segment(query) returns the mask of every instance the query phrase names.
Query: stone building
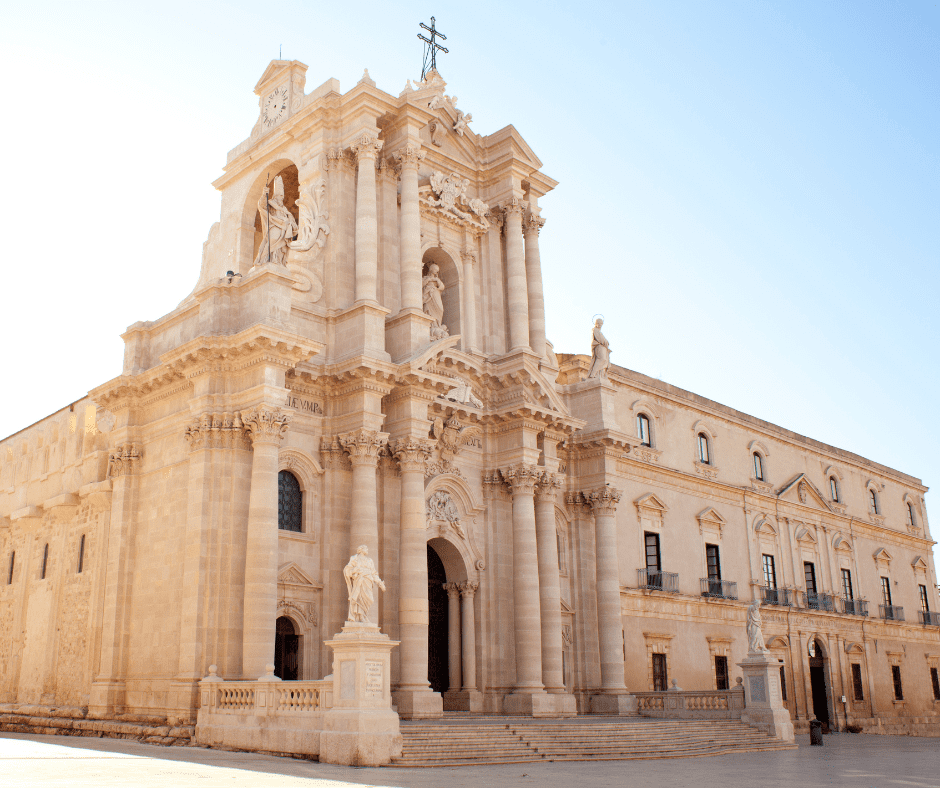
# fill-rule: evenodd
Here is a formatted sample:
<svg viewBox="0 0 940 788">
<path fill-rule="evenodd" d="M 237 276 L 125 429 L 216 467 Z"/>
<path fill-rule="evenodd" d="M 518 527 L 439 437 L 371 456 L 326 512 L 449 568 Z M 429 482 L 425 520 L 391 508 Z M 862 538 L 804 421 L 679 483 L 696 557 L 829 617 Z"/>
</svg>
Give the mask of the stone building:
<svg viewBox="0 0 940 788">
<path fill-rule="evenodd" d="M 213 665 L 225 680 L 264 677 L 270 662 L 283 680 L 321 679 L 332 670 L 329 641 L 347 616 L 343 565 L 358 545 L 366 545 L 387 585 L 372 616 L 394 641 L 391 674 L 394 703 L 403 718 L 435 717 L 447 710 L 544 715 L 635 712 L 637 693 L 668 689 L 727 689 L 747 651 L 744 610 L 752 599 L 762 599 L 766 645 L 779 661 L 784 700 L 799 730 L 814 715 L 839 725 L 940 734 L 940 607 L 922 481 L 608 362 L 602 328 L 596 327 L 592 355 L 558 355 L 547 340 L 539 252 L 542 198 L 557 185 L 513 126 L 479 136 L 436 72 L 394 96 L 365 76 L 345 94 L 335 79 L 305 93 L 306 65 L 273 60 L 258 83 L 259 118 L 248 139 L 231 151 L 217 185 L 222 197 L 221 220 L 210 229 L 197 286 L 170 314 L 127 328 L 123 371 L 79 401 L 0 442 L 0 704 L 85 708 L 95 717 L 137 716 L 192 720 L 199 703 L 199 682 Z"/>
</svg>

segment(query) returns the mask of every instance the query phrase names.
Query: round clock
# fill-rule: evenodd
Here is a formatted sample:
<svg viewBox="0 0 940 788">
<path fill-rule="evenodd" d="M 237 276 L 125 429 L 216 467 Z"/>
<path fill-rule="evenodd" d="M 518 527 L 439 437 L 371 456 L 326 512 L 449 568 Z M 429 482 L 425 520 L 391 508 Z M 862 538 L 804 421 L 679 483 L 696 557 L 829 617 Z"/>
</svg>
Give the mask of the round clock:
<svg viewBox="0 0 940 788">
<path fill-rule="evenodd" d="M 282 86 L 274 91 L 265 99 L 263 107 L 263 120 L 266 127 L 270 128 L 281 120 L 286 115 L 288 100 L 288 91 L 286 86 Z"/>
</svg>

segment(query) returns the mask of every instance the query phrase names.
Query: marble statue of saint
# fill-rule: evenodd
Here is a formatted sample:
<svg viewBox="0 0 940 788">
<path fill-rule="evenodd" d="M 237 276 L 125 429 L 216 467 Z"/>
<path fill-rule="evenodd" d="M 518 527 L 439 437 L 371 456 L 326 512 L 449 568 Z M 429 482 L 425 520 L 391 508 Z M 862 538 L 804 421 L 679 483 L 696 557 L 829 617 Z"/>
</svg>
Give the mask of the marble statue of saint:
<svg viewBox="0 0 940 788">
<path fill-rule="evenodd" d="M 351 557 L 343 572 L 347 587 L 349 606 L 347 620 L 353 622 L 364 622 L 369 623 L 368 612 L 374 601 L 374 588 L 376 584 L 382 591 L 386 591 L 386 586 L 379 576 L 373 560 L 368 556 L 368 549 L 366 545 L 360 545 L 357 549 L 356 554 Z"/>
<path fill-rule="evenodd" d="M 269 191 L 266 185 L 258 204 L 258 209 L 260 216 L 263 235 L 254 266 L 266 264 L 270 259 L 270 263 L 287 266 L 288 242 L 296 237 L 298 229 L 296 221 L 284 203 L 284 187 L 282 178 L 278 175 L 274 180 L 273 196 L 268 197 Z"/>
<path fill-rule="evenodd" d="M 432 263 L 428 269 L 428 274 L 423 277 L 423 309 L 432 319 L 431 334 L 435 335 L 436 328 L 440 334 L 440 329 L 444 329 L 443 336 L 447 336 L 446 329 L 443 323 L 444 310 L 441 292 L 446 288 L 439 276 L 439 267 Z"/>
<path fill-rule="evenodd" d="M 606 379 L 610 355 L 609 344 L 601 330 L 604 321 L 599 317 L 595 322 L 592 338 L 592 363 L 588 374 L 588 378 L 595 378 Z"/>
<path fill-rule="evenodd" d="M 759 600 L 754 600 L 747 609 L 746 618 L 746 631 L 748 643 L 748 653 L 763 653 L 767 651 L 764 641 L 762 631 L 762 622 L 760 612 L 760 604 Z"/>
</svg>

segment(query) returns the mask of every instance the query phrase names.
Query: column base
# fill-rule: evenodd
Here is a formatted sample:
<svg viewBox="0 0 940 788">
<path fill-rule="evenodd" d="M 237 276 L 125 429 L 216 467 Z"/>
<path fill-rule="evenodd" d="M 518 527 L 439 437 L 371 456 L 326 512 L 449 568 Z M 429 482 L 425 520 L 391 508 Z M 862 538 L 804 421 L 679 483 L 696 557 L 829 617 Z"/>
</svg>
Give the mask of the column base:
<svg viewBox="0 0 940 788">
<path fill-rule="evenodd" d="M 92 683 L 88 707 L 88 717 L 97 719 L 108 718 L 124 712 L 126 697 L 126 688 L 124 680 L 99 680 Z"/>
<path fill-rule="evenodd" d="M 445 710 L 450 711 L 462 711 L 474 713 L 483 713 L 483 694 L 475 689 L 470 690 L 458 690 L 445 692 L 442 696 Z"/>
<path fill-rule="evenodd" d="M 636 697 L 628 693 L 621 694 L 596 694 L 590 696 L 590 714 L 610 716 L 638 716 L 637 703 Z"/>
<path fill-rule="evenodd" d="M 398 714 L 401 719 L 419 719 L 438 718 L 443 715 L 444 705 L 442 695 L 429 689 L 416 691 L 410 690 L 397 690 L 392 693 L 392 702 L 396 706 Z"/>
<path fill-rule="evenodd" d="M 503 697 L 503 713 L 509 715 L 540 717 L 552 717 L 559 716 L 555 699 L 563 696 L 551 695 L 543 691 L 535 692 L 516 692 Z"/>
</svg>

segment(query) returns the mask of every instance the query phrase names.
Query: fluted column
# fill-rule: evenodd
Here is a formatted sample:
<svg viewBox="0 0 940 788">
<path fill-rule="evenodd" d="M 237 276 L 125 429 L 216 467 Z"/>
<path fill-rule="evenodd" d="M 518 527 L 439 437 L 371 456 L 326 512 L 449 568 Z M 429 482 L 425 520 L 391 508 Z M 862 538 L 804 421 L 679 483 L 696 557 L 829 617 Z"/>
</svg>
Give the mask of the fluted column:
<svg viewBox="0 0 940 788">
<path fill-rule="evenodd" d="M 445 583 L 443 586 L 448 595 L 448 651 L 449 691 L 458 691 L 461 687 L 461 633 L 460 610 L 460 591 L 458 583 Z"/>
<path fill-rule="evenodd" d="M 426 156 L 418 144 L 409 142 L 396 155 L 401 167 L 401 217 L 400 221 L 401 277 L 401 309 L 423 309 L 422 286 L 422 275 L 418 173 L 419 162 Z"/>
<path fill-rule="evenodd" d="M 526 279 L 526 265 L 522 227 L 522 217 L 527 203 L 514 198 L 503 203 L 504 223 L 504 231 L 506 240 L 507 278 L 507 303 L 509 319 L 510 349 L 515 350 L 530 347 L 528 301 L 528 291 Z"/>
<path fill-rule="evenodd" d="M 277 600 L 278 538 L 278 454 L 281 441 L 287 430 L 290 415 L 276 409 L 262 406 L 242 413 L 241 419 L 250 436 L 253 450 L 246 548 L 243 614 L 243 675 L 249 678 L 263 678 L 267 672 L 266 666 L 274 661 L 275 632 Z"/>
<path fill-rule="evenodd" d="M 534 352 L 540 357 L 544 357 L 546 353 L 545 312 L 539 245 L 539 232 L 545 220 L 530 211 L 524 217 L 525 264 L 528 300 L 528 319 L 530 344 Z"/>
<path fill-rule="evenodd" d="M 593 510 L 595 520 L 596 542 L 596 589 L 598 612 L 599 646 L 601 671 L 601 691 L 609 693 L 625 693 L 623 647 L 623 629 L 621 608 L 617 537 L 615 512 L 622 492 L 606 485 L 590 493 L 586 496 Z"/>
<path fill-rule="evenodd" d="M 428 637 L 429 617 L 424 476 L 426 463 L 432 448 L 429 442 L 410 438 L 394 440 L 389 446 L 400 465 L 401 475 L 399 581 L 400 690 L 431 693 L 428 677 Z"/>
<path fill-rule="evenodd" d="M 461 620 L 462 624 L 462 690 L 476 690 L 475 683 L 476 674 L 475 651 L 475 623 L 474 600 L 475 593 L 479 583 L 468 581 L 459 584 L 462 606 Z"/>
<path fill-rule="evenodd" d="M 501 474 L 512 490 L 513 544 L 513 587 L 516 675 L 515 693 L 527 693 L 543 691 L 541 652 L 541 633 L 537 541 L 534 502 L 534 491 L 541 474 L 537 466 L 519 463 L 503 470 Z"/>
<path fill-rule="evenodd" d="M 463 311 L 464 323 L 462 329 L 464 350 L 477 349 L 477 312 L 475 280 L 475 273 L 476 255 L 471 251 L 465 251 L 461 253 L 464 270 L 464 307 Z"/>
<path fill-rule="evenodd" d="M 364 132 L 351 147 L 357 157 L 358 163 L 356 202 L 355 246 L 356 283 L 355 288 L 356 301 L 377 302 L 378 239 L 377 224 L 375 163 L 377 155 L 383 144 L 374 133 Z"/>
<path fill-rule="evenodd" d="M 557 533 L 555 521 L 555 506 L 556 494 L 561 486 L 561 479 L 556 474 L 546 471 L 542 475 L 535 497 L 535 513 L 537 537 L 541 630 L 542 680 L 549 693 L 565 693 L 562 658 L 561 606 L 559 566 L 557 547 Z"/>
</svg>

